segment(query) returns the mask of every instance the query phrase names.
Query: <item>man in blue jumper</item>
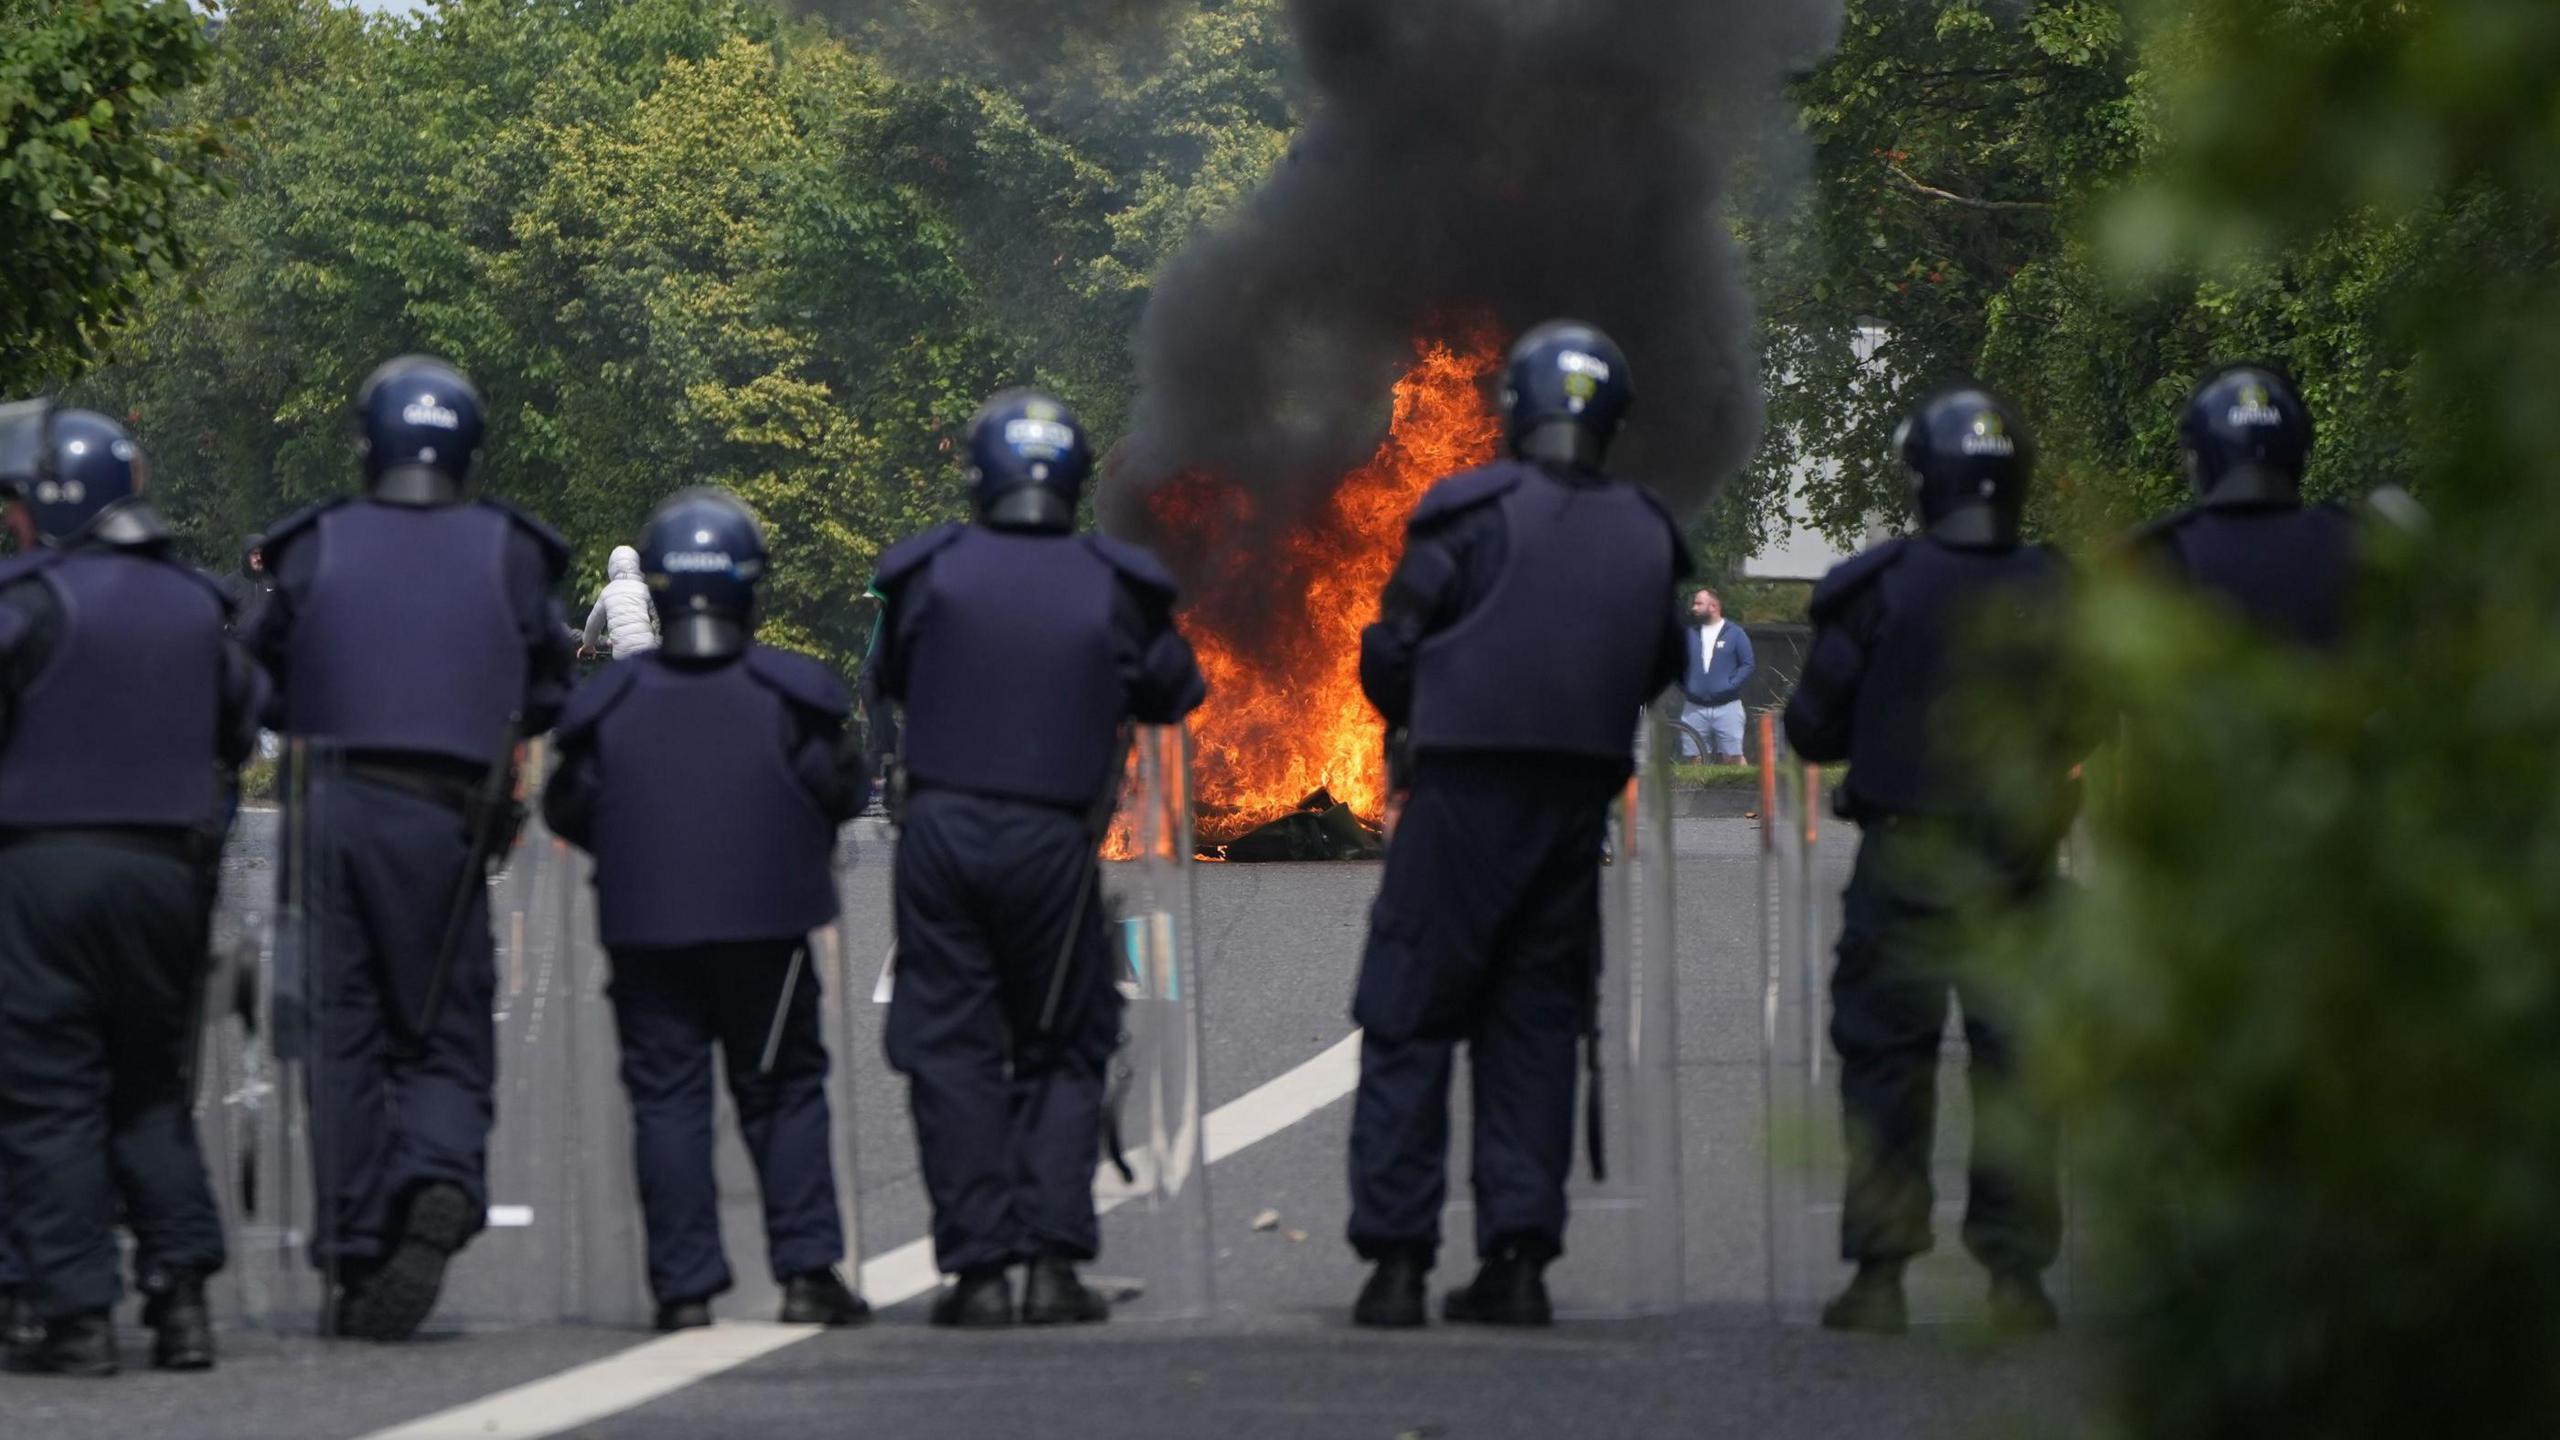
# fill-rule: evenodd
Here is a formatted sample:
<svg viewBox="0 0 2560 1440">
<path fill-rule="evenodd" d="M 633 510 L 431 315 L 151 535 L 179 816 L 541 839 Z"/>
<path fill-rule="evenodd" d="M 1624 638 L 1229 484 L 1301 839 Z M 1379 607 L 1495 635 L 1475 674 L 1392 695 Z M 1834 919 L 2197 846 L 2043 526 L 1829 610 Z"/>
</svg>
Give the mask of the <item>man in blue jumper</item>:
<svg viewBox="0 0 2560 1440">
<path fill-rule="evenodd" d="M 1716 764 L 1739 765 L 1744 763 L 1745 718 L 1742 696 L 1757 667 L 1750 639 L 1741 626 L 1724 618 L 1719 595 L 1701 587 L 1691 598 L 1683 723 L 1692 734 L 1682 736 L 1683 758 L 1700 759 L 1699 744 L 1704 743 Z"/>
</svg>

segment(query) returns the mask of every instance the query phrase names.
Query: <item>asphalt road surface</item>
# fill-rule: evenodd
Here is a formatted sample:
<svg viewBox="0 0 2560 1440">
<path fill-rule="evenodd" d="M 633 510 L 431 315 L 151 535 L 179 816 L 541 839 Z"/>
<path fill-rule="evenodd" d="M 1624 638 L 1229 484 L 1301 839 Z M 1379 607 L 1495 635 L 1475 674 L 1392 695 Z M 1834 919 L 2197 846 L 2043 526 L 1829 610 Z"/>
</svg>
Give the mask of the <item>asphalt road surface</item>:
<svg viewBox="0 0 2560 1440">
<path fill-rule="evenodd" d="M 1375 865 L 1199 866 L 1195 991 L 1202 1003 L 1209 1307 L 1201 1316 L 1165 1319 L 1200 1277 L 1144 1272 L 1184 1263 L 1183 1207 L 1128 1203 L 1108 1216 L 1102 1273 L 1144 1286 L 1114 1324 L 1068 1333 L 949 1336 L 925 1327 L 927 1220 L 899 1081 L 882 1064 L 872 988 L 887 950 L 887 842 L 872 829 L 856 830 L 841 943 L 821 954 L 847 1131 L 838 1151 L 879 1321 L 862 1331 L 823 1333 L 774 1326 L 751 1177 L 733 1141 L 724 1141 L 725 1232 L 741 1287 L 720 1303 L 721 1328 L 660 1340 L 642 1331 L 620 1113 L 593 955 L 558 943 L 556 930 L 583 926 L 573 871 L 559 852 L 528 851 L 499 885 L 499 928 L 511 955 L 501 995 L 503 1092 L 491 1231 L 455 1267 L 452 1308 L 415 1344 L 392 1349 L 317 1338 L 310 1283 L 294 1260 L 293 1145 L 271 1127 L 258 1147 L 261 1204 L 216 1292 L 228 1319 L 221 1368 L 208 1376 L 129 1375 L 112 1383 L 0 1377 L 4 1434 L 64 1440 L 112 1437 L 592 1437 L 1013 1436 L 1059 1431 L 1134 1437 L 1859 1437 L 2035 1436 L 2077 1432 L 2093 1412 L 2097 1369 L 2084 1338 L 1992 1344 L 1977 1331 L 1979 1279 L 1952 1243 L 1964 1139 L 1959 1067 L 1947 1075 L 1940 1251 L 1915 1272 L 1915 1299 L 1934 1323 L 1897 1342 L 1833 1337 L 1801 1323 L 1809 1303 L 1842 1276 L 1828 1251 L 1829 1182 L 1798 1137 L 1825 1133 L 1828 1117 L 1791 1113 L 1763 1058 L 1770 988 L 1763 955 L 1760 829 L 1752 820 L 1687 820 L 1678 823 L 1677 1185 L 1655 1185 L 1650 1199 L 1677 1212 L 1676 1242 L 1633 1254 L 1602 1221 L 1578 1228 L 1554 1278 L 1565 1308 L 1598 1317 L 1632 1274 L 1677 1303 L 1642 1317 L 1574 1318 L 1545 1333 L 1355 1332 L 1345 1318 L 1363 1270 L 1341 1239 L 1352 1028 L 1346 1012 Z M 248 1124 L 236 1022 L 219 1020 L 209 1050 L 206 1114 L 225 1202 L 238 1206 L 244 1137 L 278 1124 L 279 1094 Z M 234 843 L 229 886 L 234 920 L 273 908 L 274 817 L 252 813 Z M 1464 1279 L 1466 1221 L 1458 1215 L 1439 1282 Z M 1826 836 L 1819 867 L 1835 890 L 1848 857 L 1846 837 Z"/>
</svg>

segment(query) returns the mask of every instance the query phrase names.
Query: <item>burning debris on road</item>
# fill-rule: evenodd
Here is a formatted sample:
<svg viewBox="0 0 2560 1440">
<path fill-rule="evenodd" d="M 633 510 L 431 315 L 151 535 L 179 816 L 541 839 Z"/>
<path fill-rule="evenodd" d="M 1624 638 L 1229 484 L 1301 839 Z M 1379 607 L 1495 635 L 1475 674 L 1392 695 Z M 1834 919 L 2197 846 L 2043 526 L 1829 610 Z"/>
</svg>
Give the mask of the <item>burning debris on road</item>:
<svg viewBox="0 0 2560 1440">
<path fill-rule="evenodd" d="M 1643 394 L 1622 460 L 1684 515 L 1700 508 L 1757 444 L 1761 408 L 1739 261 L 1718 213 L 1731 156 L 1792 67 L 1830 43 L 1839 0 L 1291 0 L 1308 92 L 1306 127 L 1266 186 L 1161 274 L 1140 335 L 1141 398 L 1099 497 L 1106 528 L 1152 544 L 1182 579 L 1212 695 L 1197 721 L 1203 833 L 1214 842 L 1295 815 L 1300 799 L 1322 789 L 1364 818 L 1383 810 L 1382 733 L 1356 682 L 1358 639 L 1399 556 L 1405 516 L 1433 480 L 1491 458 L 1501 437 L 1490 380 L 1511 334 L 1564 314 L 1604 326 L 1628 349 Z"/>
</svg>

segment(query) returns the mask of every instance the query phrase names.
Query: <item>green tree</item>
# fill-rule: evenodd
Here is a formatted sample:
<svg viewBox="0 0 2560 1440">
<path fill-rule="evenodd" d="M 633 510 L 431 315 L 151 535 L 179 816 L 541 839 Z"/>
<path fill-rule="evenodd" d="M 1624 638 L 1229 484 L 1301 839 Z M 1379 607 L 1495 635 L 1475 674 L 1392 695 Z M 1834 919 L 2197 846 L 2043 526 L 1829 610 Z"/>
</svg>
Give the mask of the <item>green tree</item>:
<svg viewBox="0 0 2560 1440">
<path fill-rule="evenodd" d="M 2084 261 L 2117 296 L 2168 296 L 2163 347 L 2194 344 L 2181 315 L 2227 305 L 2215 334 L 2263 332 L 2279 347 L 2333 346 L 2332 386 L 2388 370 L 2394 467 L 2426 492 L 2433 519 L 2420 533 L 2372 527 L 2372 588 L 2363 629 L 2336 656 L 2273 655 L 2158 597 L 2114 596 L 2091 615 L 2098 675 L 2128 738 L 2117 781 L 2092 787 L 2105 804 L 2087 907 L 2030 987 L 2047 1001 L 2038 1051 L 2074 1108 L 2089 1195 L 2127 1322 L 2119 1388 L 2127 1434 L 2199 1440 L 2284 1433 L 2344 1437 L 2540 1432 L 2560 1410 L 2560 1263 L 2549 1221 L 2560 1208 L 2559 887 L 2550 882 L 2560 845 L 2560 669 L 2547 630 L 2560 601 L 2560 457 L 2546 439 L 2560 362 L 2560 134 L 2549 122 L 2560 13 L 2540 0 L 2291 0 L 2251 7 L 2155 0 L 2141 8 L 2143 70 L 2157 129 L 2140 169 L 2096 210 Z"/>
<path fill-rule="evenodd" d="M 203 21 L 181 0 L 0 0 L 0 208 L 0 252 L 9 258 L 0 286 L 0 393 L 14 393 L 83 368 L 98 335 L 130 313 L 148 290 L 183 274 L 191 255 L 183 227 L 172 222 L 189 193 L 203 183 L 220 149 L 209 126 L 169 122 L 162 99 L 197 80 L 209 64 Z"/>
</svg>

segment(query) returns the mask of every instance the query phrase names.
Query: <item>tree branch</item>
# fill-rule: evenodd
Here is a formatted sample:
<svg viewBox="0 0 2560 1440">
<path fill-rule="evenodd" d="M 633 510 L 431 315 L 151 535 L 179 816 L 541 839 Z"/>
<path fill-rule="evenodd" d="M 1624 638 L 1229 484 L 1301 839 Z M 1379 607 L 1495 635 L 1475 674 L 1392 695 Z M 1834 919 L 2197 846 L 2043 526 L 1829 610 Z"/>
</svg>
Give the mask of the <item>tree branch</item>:
<svg viewBox="0 0 2560 1440">
<path fill-rule="evenodd" d="M 1989 200 L 1966 196 L 1923 183 L 1912 176 L 1897 163 L 1886 161 L 1884 167 L 1909 193 L 1938 202 L 1981 211 L 2005 213 L 2034 212 L 2049 212 L 2057 208 L 2053 202 L 2041 200 Z"/>
</svg>

